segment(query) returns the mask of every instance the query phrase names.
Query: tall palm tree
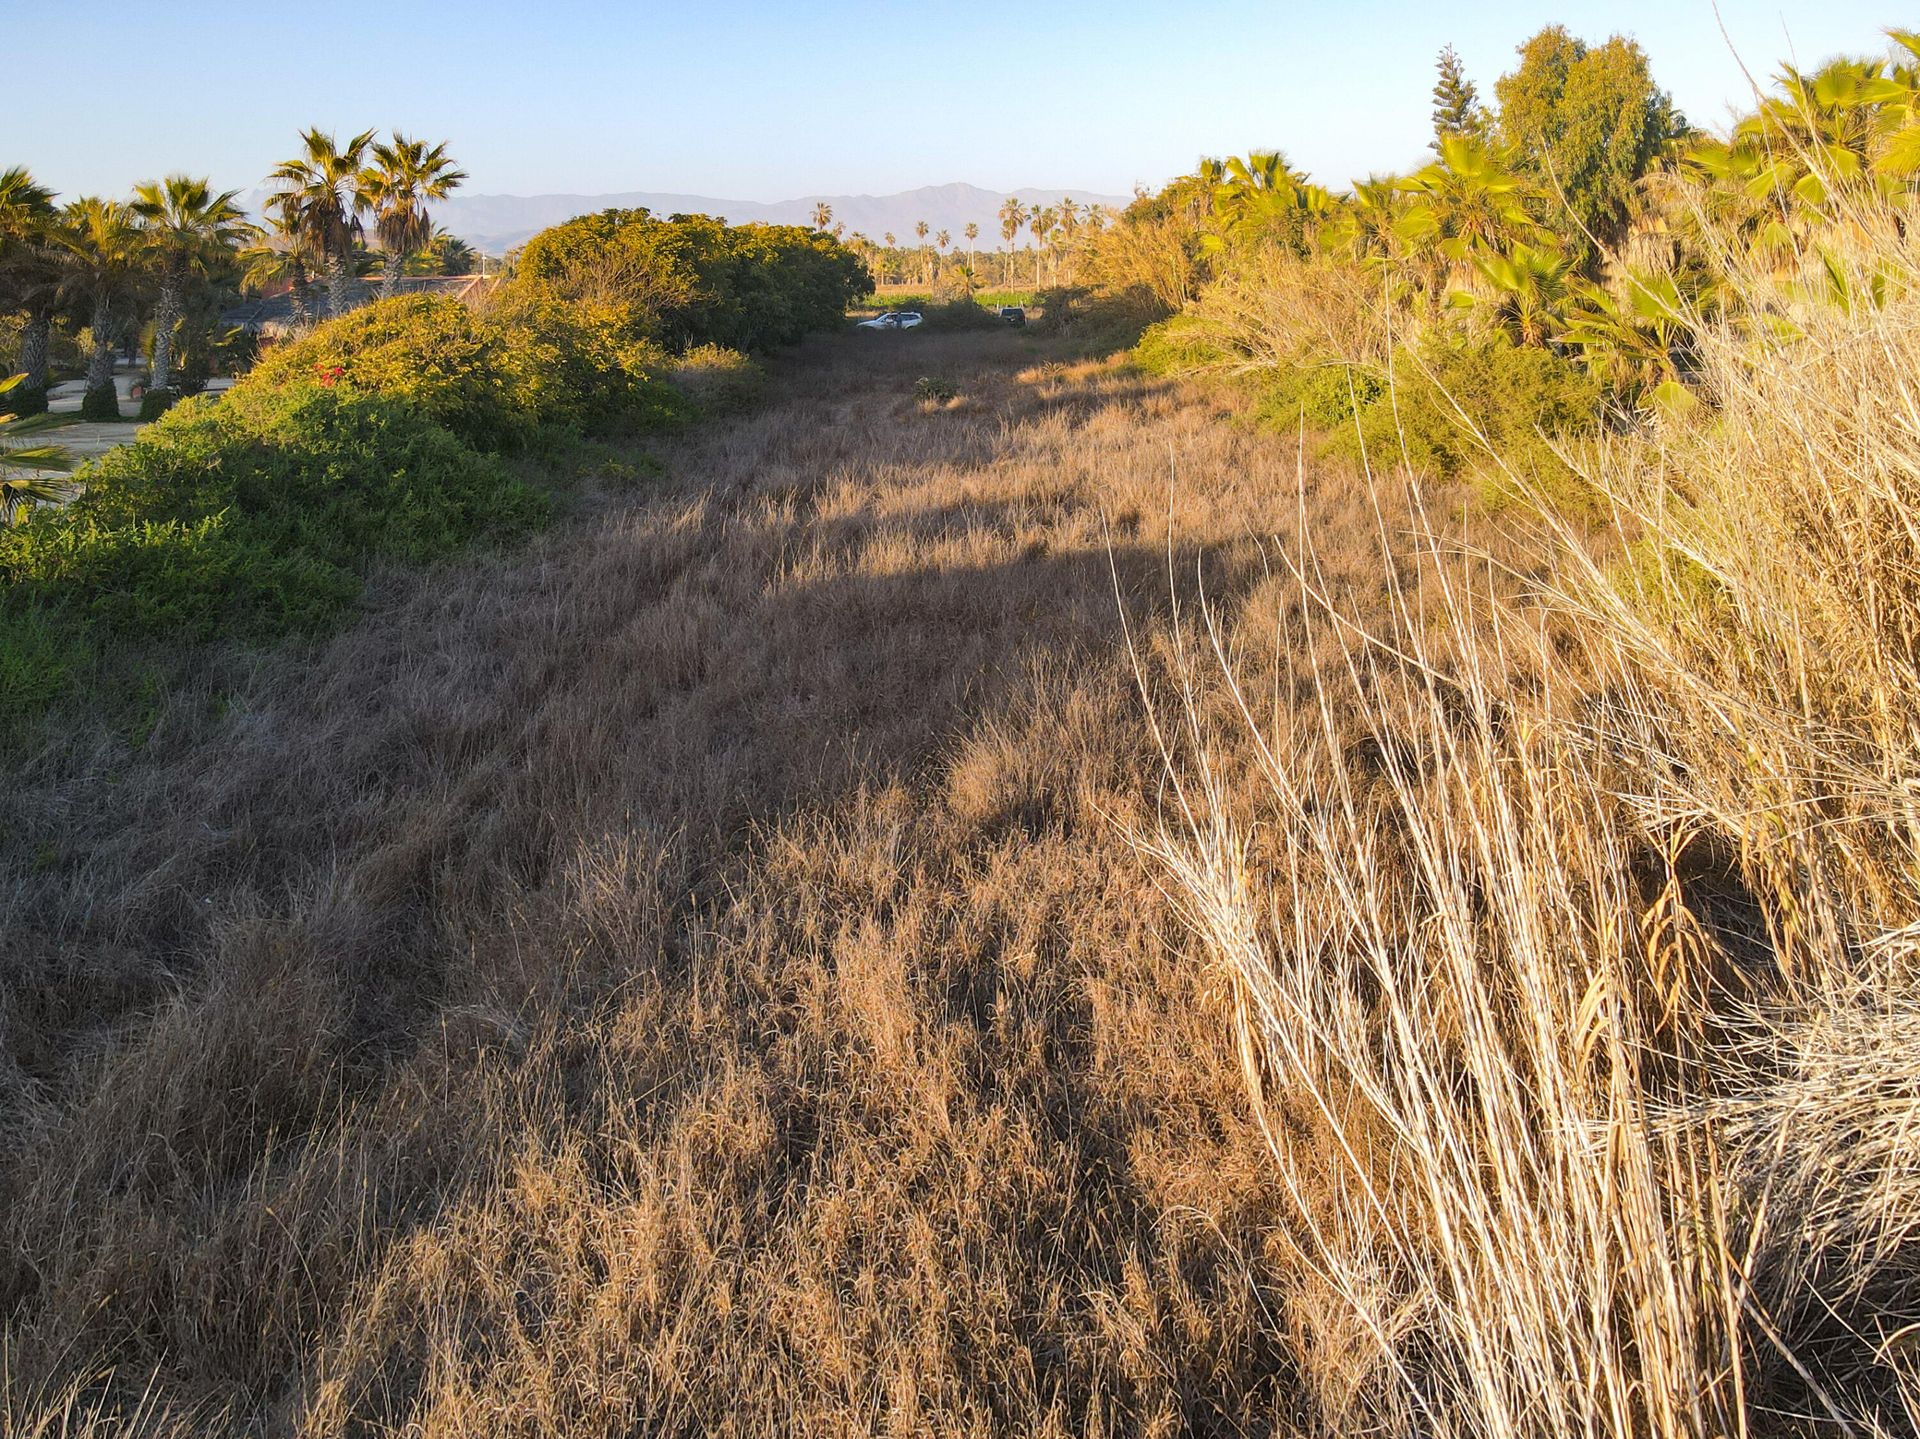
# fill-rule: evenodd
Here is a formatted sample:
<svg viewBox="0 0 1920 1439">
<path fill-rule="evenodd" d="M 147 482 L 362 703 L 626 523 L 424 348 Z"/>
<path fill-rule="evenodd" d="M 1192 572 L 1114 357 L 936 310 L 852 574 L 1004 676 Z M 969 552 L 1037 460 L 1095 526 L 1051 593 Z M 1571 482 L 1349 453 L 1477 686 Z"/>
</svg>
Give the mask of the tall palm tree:
<svg viewBox="0 0 1920 1439">
<path fill-rule="evenodd" d="M 66 261 L 60 289 L 62 296 L 80 299 L 89 304 L 93 349 L 87 373 L 86 410 L 117 408 L 113 387 L 112 330 L 117 302 L 132 301 L 148 272 L 150 255 L 131 208 L 120 202 L 86 196 L 69 204 L 62 213 L 58 236 Z"/>
<path fill-rule="evenodd" d="M 813 228 L 822 231 L 828 230 L 832 223 L 833 217 L 832 207 L 824 201 L 819 201 L 814 205 L 812 213 Z"/>
<path fill-rule="evenodd" d="M 393 133 L 390 143 L 372 145 L 373 162 L 358 177 L 359 194 L 373 217 L 375 234 L 384 259 L 379 297 L 390 298 L 409 258 L 427 247 L 434 237 L 434 226 L 427 205 L 445 199 L 468 177 L 448 154 L 445 141 L 430 147 L 423 141 Z"/>
<path fill-rule="evenodd" d="M 131 209 L 152 254 L 159 291 L 155 312 L 151 387 L 167 390 L 171 384 L 174 329 L 182 313 L 185 288 L 190 278 L 252 236 L 253 228 L 235 203 L 237 192 L 212 193 L 208 180 L 175 174 L 160 182 L 144 182 L 136 187 Z"/>
<path fill-rule="evenodd" d="M 330 314 L 337 315 L 350 308 L 350 291 L 354 270 L 354 246 L 364 233 L 363 215 L 368 207 L 363 189 L 364 161 L 375 131 L 364 131 L 339 146 L 333 137 L 313 127 L 302 135 L 302 154 L 277 166 L 269 177 L 276 190 L 275 199 L 306 252 L 322 259 L 328 277 Z"/>
<path fill-rule="evenodd" d="M 964 226 L 963 233 L 969 245 L 969 268 L 975 264 L 975 248 L 980 229 L 978 224 L 970 221 Z"/>
<path fill-rule="evenodd" d="M 1015 241 L 1027 218 L 1026 207 L 1015 197 L 1008 197 L 1001 206 L 998 212 L 1003 239 L 1008 253 L 1006 281 L 1011 284 L 1012 274 L 1011 252 Z"/>
<path fill-rule="evenodd" d="M 923 219 L 916 222 L 915 231 L 922 252 L 923 268 L 923 277 L 925 281 L 930 283 L 930 267 L 926 262 L 926 243 L 930 228 L 928 222 Z"/>
<path fill-rule="evenodd" d="M 37 183 L 25 168 L 15 167 L 0 173 L 0 313 L 18 310 L 25 315 L 21 352 L 22 388 L 42 393 L 46 387 L 52 323 L 60 271 L 51 239 L 57 216 L 52 192 Z"/>
<path fill-rule="evenodd" d="M 1035 206 L 1027 215 L 1028 227 L 1036 242 L 1035 255 L 1035 287 L 1042 284 L 1041 265 L 1050 236 L 1058 221 L 1057 212 L 1050 207 Z"/>
</svg>

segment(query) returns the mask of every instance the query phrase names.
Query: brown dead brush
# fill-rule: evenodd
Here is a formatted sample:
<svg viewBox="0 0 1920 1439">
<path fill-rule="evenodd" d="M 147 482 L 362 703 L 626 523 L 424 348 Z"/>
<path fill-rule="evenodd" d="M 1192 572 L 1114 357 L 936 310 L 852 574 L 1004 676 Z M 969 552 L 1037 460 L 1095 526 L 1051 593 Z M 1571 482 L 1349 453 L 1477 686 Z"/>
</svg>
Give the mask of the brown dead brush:
<svg viewBox="0 0 1920 1439">
<path fill-rule="evenodd" d="M 1570 456 L 1620 516 L 1609 558 L 1551 519 L 1534 539 L 1553 564 L 1524 604 L 1432 534 L 1386 625 L 1358 620 L 1325 581 L 1311 547 L 1281 545 L 1279 569 L 1296 594 L 1273 649 L 1312 671 L 1318 706 L 1280 705 L 1230 648 L 1228 616 L 1214 613 L 1212 657 L 1182 651 L 1170 664 L 1181 698 L 1157 711 L 1178 797 L 1145 838 L 1229 986 L 1245 1074 L 1291 1214 L 1288 1231 L 1315 1278 L 1296 1292 L 1296 1352 L 1321 1432 L 1521 1436 L 1915 1432 L 1920 1301 L 1920 1028 L 1915 1028 L 1920 597 L 1920 266 L 1911 247 L 1885 238 L 1793 277 L 1736 272 L 1732 313 L 1701 331 L 1705 409 Z M 1222 688 L 1243 719 L 1229 738 L 1209 712 Z"/>
</svg>

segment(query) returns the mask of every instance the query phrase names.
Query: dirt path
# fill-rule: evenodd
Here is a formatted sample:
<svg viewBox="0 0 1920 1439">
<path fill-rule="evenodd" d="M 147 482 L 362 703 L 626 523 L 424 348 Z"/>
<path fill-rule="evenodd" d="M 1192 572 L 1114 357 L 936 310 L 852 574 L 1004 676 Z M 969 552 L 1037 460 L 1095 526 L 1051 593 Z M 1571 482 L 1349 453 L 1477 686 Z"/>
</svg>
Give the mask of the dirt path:
<svg viewBox="0 0 1920 1439">
<path fill-rule="evenodd" d="M 1160 791 L 1119 624 L 1115 587 L 1150 656 L 1168 635 L 1169 573 L 1245 609 L 1236 639 L 1257 654 L 1284 599 L 1251 537 L 1291 531 L 1297 507 L 1294 455 L 1194 397 L 1115 370 L 1036 368 L 1030 344 L 999 331 L 971 336 L 839 337 L 786 360 L 762 406 L 655 451 L 667 474 L 608 490 L 528 551 L 379 585 L 373 614 L 315 655 L 224 661 L 158 718 L 142 753 L 95 750 L 44 763 L 0 800 L 0 923 L 16 955 L 0 1006 L 0 1099 L 21 1143 L 0 1172 L 0 1294 L 16 1385 L 49 1386 L 109 1364 L 171 1406 L 210 1405 L 272 1431 L 341 1434 L 417 1423 L 432 1434 L 1271 1433 L 1292 1413 L 1276 1327 L 1294 1322 L 1273 1193 L 1211 987 L 1123 830 L 1150 824 Z M 1348 484 L 1314 481 L 1307 509 L 1329 531 L 1370 526 Z M 923 374 L 957 383 L 951 405 L 914 400 Z M 1363 545 L 1341 580 L 1370 583 Z"/>
</svg>

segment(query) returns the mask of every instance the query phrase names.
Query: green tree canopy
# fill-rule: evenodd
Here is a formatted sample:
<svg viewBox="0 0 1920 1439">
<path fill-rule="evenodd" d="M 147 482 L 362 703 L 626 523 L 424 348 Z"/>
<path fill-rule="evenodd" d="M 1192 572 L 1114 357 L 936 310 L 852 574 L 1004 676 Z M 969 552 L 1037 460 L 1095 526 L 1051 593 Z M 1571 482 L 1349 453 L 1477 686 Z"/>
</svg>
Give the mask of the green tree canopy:
<svg viewBox="0 0 1920 1439">
<path fill-rule="evenodd" d="M 1667 94 L 1654 83 L 1646 55 L 1634 41 L 1616 36 L 1593 48 L 1558 25 L 1543 28 L 1519 48 L 1520 66 L 1497 81 L 1500 137 L 1513 150 L 1515 169 L 1549 191 L 1564 195 L 1567 210 L 1554 218 L 1576 255 L 1590 251 L 1589 235 L 1609 245 L 1623 237 L 1631 214 L 1635 187 L 1673 140 L 1689 129 Z"/>
<path fill-rule="evenodd" d="M 748 350 L 795 342 L 808 332 L 838 325 L 849 303 L 872 289 L 871 277 L 857 256 L 833 236 L 805 227 L 755 224 L 734 227 L 704 215 L 678 215 L 663 221 L 642 208 L 583 216 L 534 236 L 519 255 L 513 283 L 539 290 L 555 298 L 615 307 L 631 332 L 678 346 L 712 342 Z"/>
</svg>

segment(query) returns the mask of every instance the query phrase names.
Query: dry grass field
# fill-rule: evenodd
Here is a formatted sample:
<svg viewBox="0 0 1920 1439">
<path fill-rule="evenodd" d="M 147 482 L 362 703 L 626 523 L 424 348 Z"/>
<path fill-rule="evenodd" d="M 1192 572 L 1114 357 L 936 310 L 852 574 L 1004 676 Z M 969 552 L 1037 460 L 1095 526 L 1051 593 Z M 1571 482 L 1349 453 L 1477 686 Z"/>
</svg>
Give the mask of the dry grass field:
<svg viewBox="0 0 1920 1439">
<path fill-rule="evenodd" d="M 781 363 L 761 405 L 657 449 L 660 477 L 615 462 L 560 526 L 529 548 L 420 575 L 386 575 L 358 626 L 312 651 L 216 655 L 170 694 L 138 747 L 107 731 L 65 733 L 0 788 L 0 1133 L 0 1428 L 13 1435 L 217 1431 L 316 1434 L 1273 1434 L 1309 1422 L 1286 1336 L 1306 1324 L 1273 1174 L 1214 978 L 1141 847 L 1169 800 L 1126 638 L 1155 686 L 1199 587 L 1244 619 L 1235 654 L 1276 677 L 1272 618 L 1296 602 L 1264 542 L 1315 526 L 1328 586 L 1378 610 L 1375 508 L 1349 475 L 1299 474 L 1293 445 L 1233 422 L 1212 400 L 1113 368 L 1052 366 L 1001 333 L 819 340 Z M 926 374 L 952 381 L 957 399 L 916 398 Z"/>
<path fill-rule="evenodd" d="M 642 453 L 605 452 L 537 542 L 375 582 L 361 621 L 327 645 L 179 657 L 148 713 L 70 718 L 0 783 L 0 1433 L 13 1434 L 1407 1436 L 1488 1439 L 1901 1435 L 1920 1431 L 1920 858 L 1919 263 L 1897 235 L 1846 258 L 1848 305 L 1771 270 L 1735 276 L 1748 323 L 1697 324 L 1698 415 L 1645 421 L 1564 451 L 1613 526 L 1412 494 L 1386 462 L 1369 479 L 1247 421 L 1220 392 L 1047 357 L 1049 342 L 1005 331 L 824 338 L 781 359 L 757 404 Z"/>
</svg>

